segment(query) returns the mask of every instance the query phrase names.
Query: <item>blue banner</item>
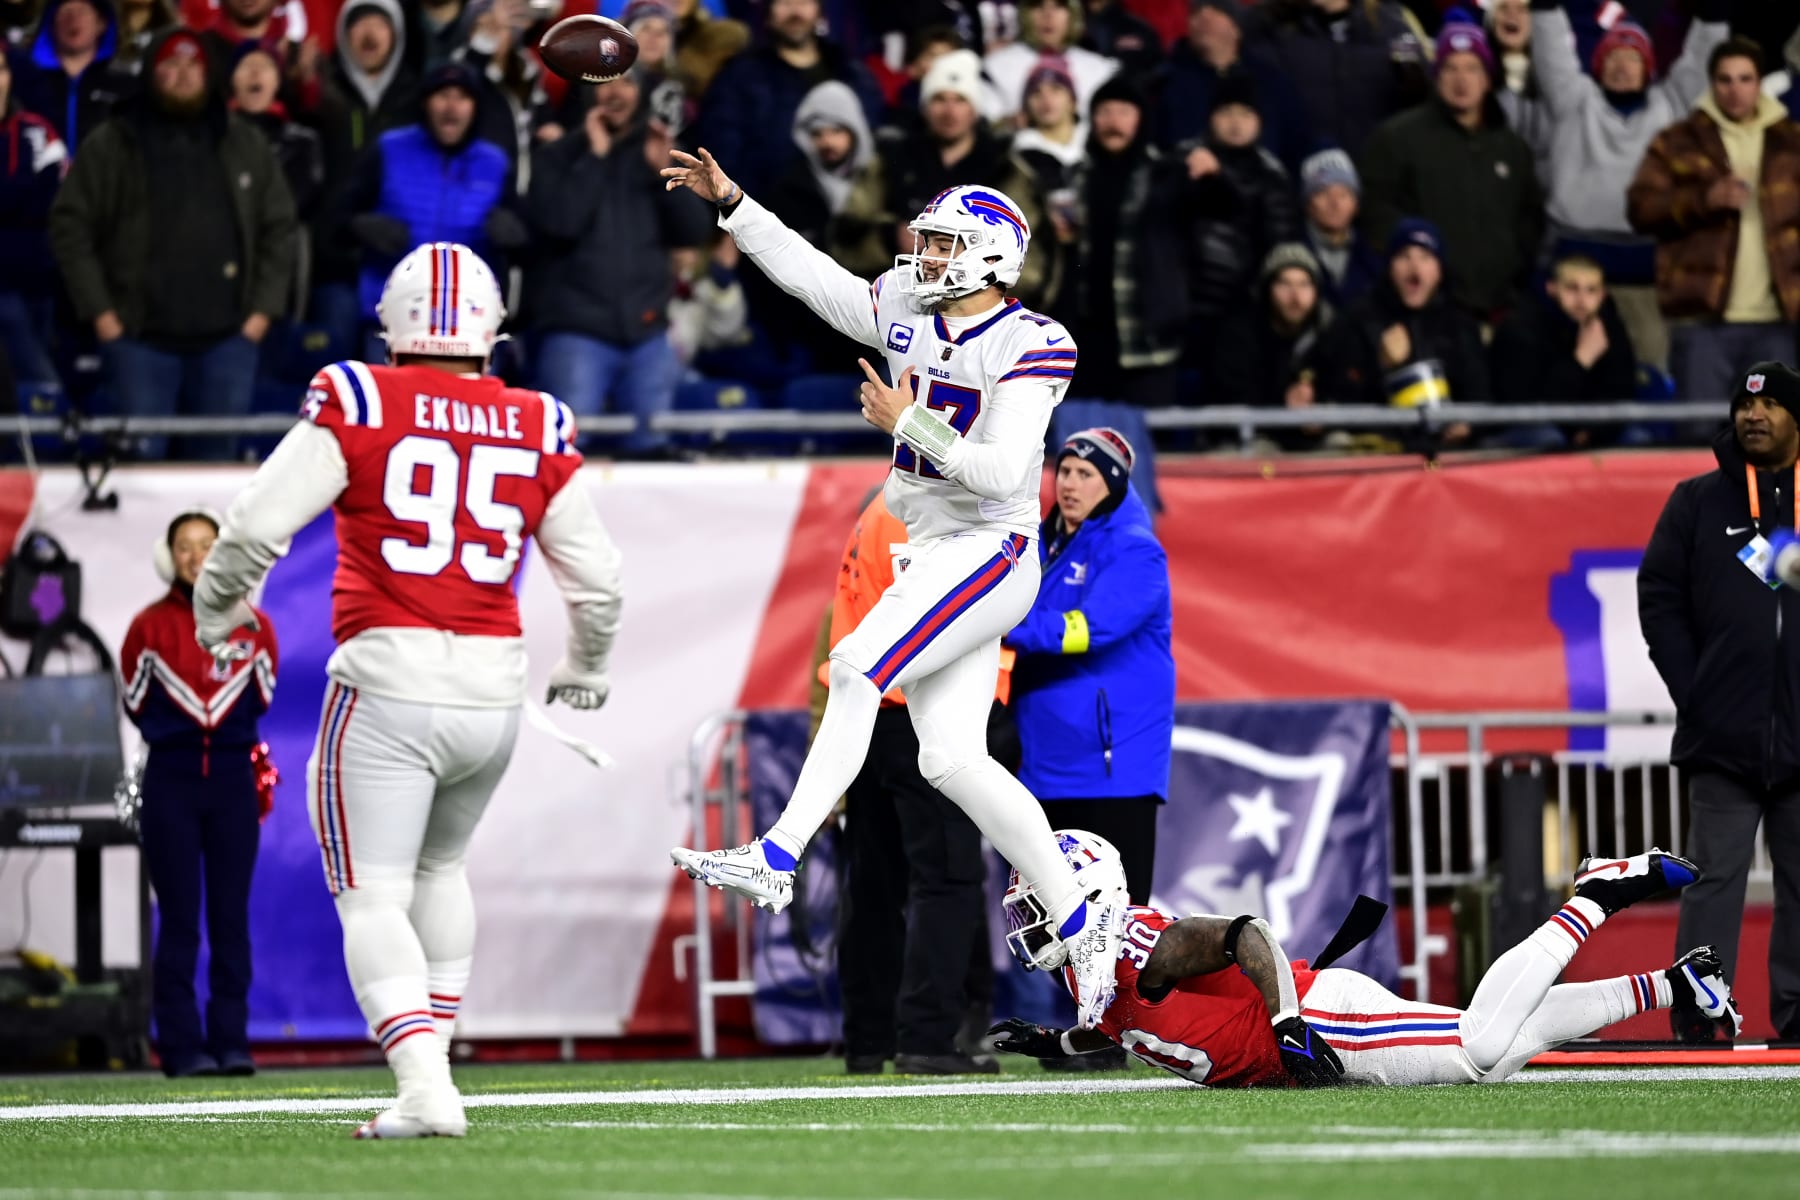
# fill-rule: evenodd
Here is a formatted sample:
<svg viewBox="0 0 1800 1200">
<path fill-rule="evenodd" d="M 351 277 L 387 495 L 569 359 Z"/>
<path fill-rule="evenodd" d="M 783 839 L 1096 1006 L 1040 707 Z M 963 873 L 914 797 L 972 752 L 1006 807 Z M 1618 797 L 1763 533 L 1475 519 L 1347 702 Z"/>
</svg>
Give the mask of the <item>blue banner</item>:
<svg viewBox="0 0 1800 1200">
<path fill-rule="evenodd" d="M 1194 704 L 1177 706 L 1169 802 L 1159 811 L 1153 903 L 1174 913 L 1263 914 L 1292 958 L 1315 956 L 1327 943 L 1360 892 L 1391 904 L 1389 849 L 1392 836 L 1387 703 L 1375 701 L 1296 701 L 1255 704 Z M 832 937 L 836 910 L 836 846 L 828 829 L 809 846 L 796 905 L 779 917 L 758 913 L 754 929 L 755 1023 L 759 1039 L 771 1044 L 826 1044 L 838 1039 L 840 1025 Z M 785 806 L 804 757 L 808 720 L 804 712 L 750 713 L 745 728 L 753 825 L 768 829 Z M 1400 966 L 1394 921 L 1390 918 L 1375 935 L 1340 962 L 1395 988 Z M 1002 987 L 1002 1006 L 1042 1020 L 1052 1017 L 1026 987 Z M 793 920 L 803 920 L 808 936 L 795 948 Z"/>
</svg>

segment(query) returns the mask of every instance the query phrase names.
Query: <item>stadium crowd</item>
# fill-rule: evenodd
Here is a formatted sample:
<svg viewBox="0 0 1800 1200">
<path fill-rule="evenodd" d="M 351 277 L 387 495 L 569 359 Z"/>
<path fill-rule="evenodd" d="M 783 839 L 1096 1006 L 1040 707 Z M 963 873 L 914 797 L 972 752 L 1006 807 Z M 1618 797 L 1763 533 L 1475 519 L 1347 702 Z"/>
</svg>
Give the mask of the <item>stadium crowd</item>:
<svg viewBox="0 0 1800 1200">
<path fill-rule="evenodd" d="M 1744 362 L 1793 358 L 1800 290 L 1800 7 L 1750 0 L 1149 0 L 605 0 L 642 48 L 628 78 L 569 87 L 543 69 L 533 49 L 541 29 L 585 0 L 0 0 L 0 383 L 31 412 L 214 413 L 291 410 L 314 369 L 339 357 L 384 358 L 372 320 L 381 279 L 410 248 L 437 240 L 470 244 L 508 281 L 511 341 L 496 367 L 511 380 L 551 390 L 581 414 L 628 412 L 640 422 L 615 451 L 644 458 L 673 452 L 643 418 L 679 406 L 847 407 L 857 351 L 741 260 L 704 203 L 656 178 L 672 146 L 706 146 L 749 192 L 852 270 L 873 277 L 913 242 L 905 223 L 944 187 L 967 182 L 1001 189 L 1022 207 L 1035 235 L 1019 298 L 1071 327 L 1082 352 L 1070 395 L 1154 407 L 1723 399 Z M 1452 437 L 1530 448 L 1646 443 L 1666 427 L 1450 429 Z M 1357 447 L 1321 410 L 1319 424 L 1280 433 L 1282 448 Z M 211 438 L 179 453 L 229 456 L 235 443 Z"/>
</svg>

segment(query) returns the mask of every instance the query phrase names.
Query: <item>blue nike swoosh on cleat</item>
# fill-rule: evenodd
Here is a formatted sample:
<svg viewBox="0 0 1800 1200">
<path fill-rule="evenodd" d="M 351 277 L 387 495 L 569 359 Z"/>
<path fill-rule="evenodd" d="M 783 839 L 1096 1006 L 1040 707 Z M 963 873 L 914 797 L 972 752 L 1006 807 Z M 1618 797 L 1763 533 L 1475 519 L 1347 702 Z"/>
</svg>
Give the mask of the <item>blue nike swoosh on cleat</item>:
<svg viewBox="0 0 1800 1200">
<path fill-rule="evenodd" d="M 1673 888 L 1681 888 L 1691 885 L 1697 877 L 1682 864 L 1670 858 L 1664 858 L 1661 865 L 1664 878 L 1668 885 Z"/>
<path fill-rule="evenodd" d="M 1693 986 L 1700 992 L 1704 993 L 1709 1007 L 1718 1007 L 1720 1001 L 1711 989 L 1707 987 L 1694 971 L 1692 967 L 1683 967 L 1684 972 Z"/>
</svg>

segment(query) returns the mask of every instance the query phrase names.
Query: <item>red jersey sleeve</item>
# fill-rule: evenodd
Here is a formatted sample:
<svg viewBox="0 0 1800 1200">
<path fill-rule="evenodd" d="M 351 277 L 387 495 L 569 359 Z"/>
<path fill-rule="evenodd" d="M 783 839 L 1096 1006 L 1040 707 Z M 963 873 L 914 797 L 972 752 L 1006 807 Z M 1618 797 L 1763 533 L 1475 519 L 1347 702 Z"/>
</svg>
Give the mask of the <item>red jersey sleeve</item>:
<svg viewBox="0 0 1800 1200">
<path fill-rule="evenodd" d="M 318 372 L 310 382 L 302 404 L 302 415 L 317 425 L 337 431 L 350 427 L 380 428 L 384 417 L 381 391 L 369 367 L 361 362 L 346 360 L 329 365 Z"/>
</svg>

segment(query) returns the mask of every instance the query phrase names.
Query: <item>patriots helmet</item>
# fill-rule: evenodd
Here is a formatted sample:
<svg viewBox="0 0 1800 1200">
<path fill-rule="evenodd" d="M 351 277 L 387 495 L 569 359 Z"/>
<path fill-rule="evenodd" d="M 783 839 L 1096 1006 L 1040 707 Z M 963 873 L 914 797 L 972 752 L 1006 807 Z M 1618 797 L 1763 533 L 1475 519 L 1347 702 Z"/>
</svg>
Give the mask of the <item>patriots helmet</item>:
<svg viewBox="0 0 1800 1200">
<path fill-rule="evenodd" d="M 500 338 L 499 331 L 505 316 L 504 300 L 493 272 L 478 254 L 463 244 L 440 242 L 417 246 L 399 261 L 385 282 L 376 310 L 391 356 L 402 354 L 487 360 Z"/>
<path fill-rule="evenodd" d="M 894 263 L 901 292 L 927 302 L 939 302 L 967 296 L 989 286 L 1013 287 L 1018 281 L 1030 239 L 1030 229 L 1018 205 L 998 189 L 962 185 L 940 192 L 907 227 L 914 234 L 914 253 L 897 255 Z M 952 240 L 948 252 L 930 252 L 929 237 L 933 235 L 945 235 Z"/>
<path fill-rule="evenodd" d="M 1066 950 L 1052 925 L 1054 918 L 1037 894 L 1037 886 L 1024 880 L 1014 867 L 1002 902 L 1007 924 L 1006 942 L 1013 957 L 1028 970 L 1055 970 L 1066 958 Z M 1070 829 L 1053 833 L 1074 872 L 1079 893 L 1100 903 L 1126 907 L 1131 903 L 1121 854 L 1109 841 L 1091 832 Z"/>
</svg>

